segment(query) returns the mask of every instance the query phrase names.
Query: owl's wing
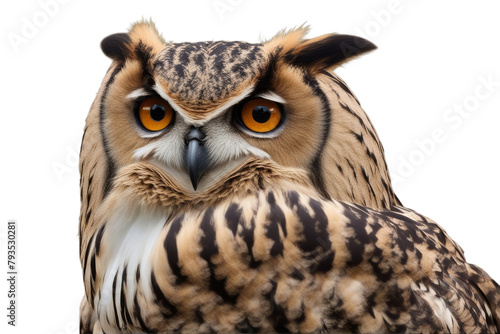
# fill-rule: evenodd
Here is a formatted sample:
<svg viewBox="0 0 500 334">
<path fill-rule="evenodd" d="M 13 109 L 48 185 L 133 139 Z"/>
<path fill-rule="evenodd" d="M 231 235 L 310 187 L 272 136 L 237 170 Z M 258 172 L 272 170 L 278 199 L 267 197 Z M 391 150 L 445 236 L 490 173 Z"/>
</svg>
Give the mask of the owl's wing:
<svg viewBox="0 0 500 334">
<path fill-rule="evenodd" d="M 491 279 L 485 271 L 475 265 L 469 264 L 468 280 L 464 279 L 463 281 L 465 286 L 469 285 L 470 289 L 477 291 L 481 298 L 478 300 L 478 304 L 482 302 L 489 306 L 491 311 L 495 330 L 496 332 L 500 332 L 500 287 L 495 280 Z"/>
<path fill-rule="evenodd" d="M 497 284 L 482 270 L 466 262 L 462 251 L 436 223 L 413 211 L 402 207 L 396 207 L 391 210 L 374 210 L 354 204 L 314 199 L 294 191 L 278 192 L 268 191 L 253 198 L 216 207 L 195 216 L 187 214 L 173 221 L 166 235 L 165 247 L 167 254 L 175 253 L 177 257 L 168 259 L 174 277 L 184 282 L 193 282 L 192 273 L 196 272 L 208 282 L 207 288 L 224 302 L 244 308 L 248 320 L 245 326 L 267 330 L 286 331 L 326 331 L 339 330 L 369 332 L 499 332 L 500 290 Z M 199 245 L 199 253 L 194 252 L 188 260 L 181 245 L 187 242 Z M 194 228 L 203 232 L 197 241 L 182 230 Z M 201 318 L 210 319 L 207 313 Z M 196 271 L 191 266 L 200 266 Z"/>
</svg>

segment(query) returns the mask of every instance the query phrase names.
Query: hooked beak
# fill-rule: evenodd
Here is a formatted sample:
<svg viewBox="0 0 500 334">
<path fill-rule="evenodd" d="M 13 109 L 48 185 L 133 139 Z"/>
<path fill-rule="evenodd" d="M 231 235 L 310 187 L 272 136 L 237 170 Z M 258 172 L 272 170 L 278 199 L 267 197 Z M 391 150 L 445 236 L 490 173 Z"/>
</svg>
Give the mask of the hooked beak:
<svg viewBox="0 0 500 334">
<path fill-rule="evenodd" d="M 205 135 L 199 128 L 193 127 L 190 131 L 185 138 L 186 147 L 185 154 L 184 158 L 186 167 L 192 184 L 195 191 L 196 191 L 199 181 L 203 175 L 209 164 L 209 156 L 204 141 Z"/>
</svg>

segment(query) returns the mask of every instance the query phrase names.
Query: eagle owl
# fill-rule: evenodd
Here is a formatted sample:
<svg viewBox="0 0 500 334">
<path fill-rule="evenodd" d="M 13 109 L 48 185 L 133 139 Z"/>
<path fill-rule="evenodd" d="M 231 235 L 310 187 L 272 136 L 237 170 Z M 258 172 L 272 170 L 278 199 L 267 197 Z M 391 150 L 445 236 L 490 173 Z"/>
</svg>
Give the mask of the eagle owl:
<svg viewBox="0 0 500 334">
<path fill-rule="evenodd" d="M 80 246 L 85 292 L 80 311 L 80 333 L 266 332 L 500 332 L 500 288 L 483 270 L 466 262 L 461 248 L 435 222 L 401 205 L 392 188 L 382 145 L 371 123 L 352 91 L 332 70 L 343 63 L 375 48 L 374 44 L 355 36 L 332 34 L 306 40 L 306 28 L 283 31 L 270 40 L 259 44 L 226 41 L 189 43 L 166 42 L 150 22 L 135 23 L 128 33 L 113 34 L 102 41 L 101 48 L 113 60 L 89 113 L 82 141 L 80 164 L 81 182 Z"/>
</svg>

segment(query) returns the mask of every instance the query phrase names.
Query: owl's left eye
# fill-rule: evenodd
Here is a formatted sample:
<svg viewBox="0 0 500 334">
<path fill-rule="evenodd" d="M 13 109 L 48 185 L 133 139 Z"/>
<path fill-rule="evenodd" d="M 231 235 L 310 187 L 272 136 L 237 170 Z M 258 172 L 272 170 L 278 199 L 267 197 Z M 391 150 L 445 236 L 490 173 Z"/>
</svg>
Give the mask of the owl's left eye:
<svg viewBox="0 0 500 334">
<path fill-rule="evenodd" d="M 138 104 L 135 111 L 137 120 L 143 128 L 149 131 L 154 132 L 160 131 L 164 129 L 169 126 L 172 121 L 174 114 L 172 107 L 164 100 L 158 97 L 147 97 Z"/>
<path fill-rule="evenodd" d="M 267 133 L 273 131 L 281 125 L 283 120 L 283 115 L 281 106 L 276 102 L 262 98 L 256 98 L 247 101 L 242 104 L 241 108 L 238 109 L 236 116 L 239 123 L 245 126 L 249 130 L 256 133 Z"/>
</svg>

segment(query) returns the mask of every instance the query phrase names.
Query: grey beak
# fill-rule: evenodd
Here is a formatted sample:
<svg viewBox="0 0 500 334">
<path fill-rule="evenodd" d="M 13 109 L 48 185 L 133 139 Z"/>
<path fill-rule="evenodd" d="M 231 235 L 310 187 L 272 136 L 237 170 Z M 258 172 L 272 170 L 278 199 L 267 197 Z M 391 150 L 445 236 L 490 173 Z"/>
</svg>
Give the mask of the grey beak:
<svg viewBox="0 0 500 334">
<path fill-rule="evenodd" d="M 185 137 L 186 149 L 184 158 L 186 167 L 187 170 L 194 189 L 196 191 L 199 181 L 203 175 L 209 164 L 209 155 L 204 142 L 205 134 L 199 128 L 193 127 L 190 131 Z"/>
</svg>

